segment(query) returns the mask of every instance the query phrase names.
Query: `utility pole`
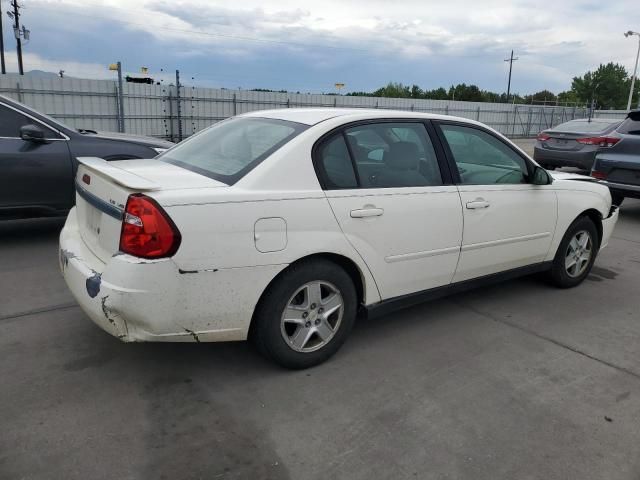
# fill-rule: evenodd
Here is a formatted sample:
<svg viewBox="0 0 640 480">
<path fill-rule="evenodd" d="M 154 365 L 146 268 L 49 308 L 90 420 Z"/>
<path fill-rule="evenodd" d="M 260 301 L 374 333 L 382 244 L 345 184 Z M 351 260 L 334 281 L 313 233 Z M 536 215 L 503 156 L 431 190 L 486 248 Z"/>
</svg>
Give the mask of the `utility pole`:
<svg viewBox="0 0 640 480">
<path fill-rule="evenodd" d="M 2 74 L 6 74 L 5 58 L 4 45 L 4 37 L 2 23 L 2 16 L 1 1 L 0 4 L 0 56 L 1 72 Z"/>
<path fill-rule="evenodd" d="M 508 85 L 506 103 L 510 102 L 509 101 L 510 92 L 510 88 L 512 72 L 512 68 L 513 62 L 518 60 L 518 57 L 513 58 L 515 57 L 513 55 L 514 53 L 512 49 L 510 57 L 511 58 L 503 60 L 506 62 L 509 62 L 509 68 Z"/>
<path fill-rule="evenodd" d="M 11 5 L 13 8 L 14 30 L 14 34 L 16 39 L 16 47 L 18 60 L 19 74 L 24 75 L 23 63 L 22 56 L 22 46 L 20 29 L 19 20 L 19 9 L 18 0 L 12 0 Z"/>
</svg>

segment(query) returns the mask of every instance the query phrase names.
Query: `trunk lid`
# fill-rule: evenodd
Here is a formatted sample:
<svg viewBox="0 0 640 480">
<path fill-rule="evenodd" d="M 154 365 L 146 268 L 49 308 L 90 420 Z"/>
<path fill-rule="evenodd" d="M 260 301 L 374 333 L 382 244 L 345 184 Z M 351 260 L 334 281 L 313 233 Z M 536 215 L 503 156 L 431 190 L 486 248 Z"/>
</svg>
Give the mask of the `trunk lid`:
<svg viewBox="0 0 640 480">
<path fill-rule="evenodd" d="M 146 193 L 150 195 L 157 191 L 166 190 L 223 187 L 228 185 L 174 165 L 156 160 L 136 160 L 108 161 L 95 157 L 78 157 L 79 165 L 76 177 L 76 209 L 80 231 L 84 242 L 93 253 L 104 262 L 119 252 L 119 246 L 122 218 L 128 197 L 133 193 Z"/>
<path fill-rule="evenodd" d="M 544 142 L 545 147 L 552 150 L 571 151 L 575 151 L 580 150 L 585 147 L 585 145 L 577 142 L 577 138 L 583 138 L 589 136 L 588 134 L 567 133 L 554 131 L 548 131 L 547 134 L 550 138 Z"/>
</svg>

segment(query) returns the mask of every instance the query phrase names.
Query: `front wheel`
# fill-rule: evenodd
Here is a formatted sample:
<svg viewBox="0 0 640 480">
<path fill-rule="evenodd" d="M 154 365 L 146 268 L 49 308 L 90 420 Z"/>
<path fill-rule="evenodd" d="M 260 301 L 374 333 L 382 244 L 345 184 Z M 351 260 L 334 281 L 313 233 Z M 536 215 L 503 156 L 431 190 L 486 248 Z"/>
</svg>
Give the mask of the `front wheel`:
<svg viewBox="0 0 640 480">
<path fill-rule="evenodd" d="M 333 355 L 345 341 L 354 323 L 357 309 L 357 294 L 351 278 L 342 268 L 332 262 L 324 260 L 312 260 L 293 265 L 280 276 L 263 296 L 257 308 L 252 329 L 252 337 L 261 352 L 282 366 L 294 369 L 308 368 L 323 362 Z"/>
<path fill-rule="evenodd" d="M 597 230 L 592 220 L 587 217 L 580 217 L 569 227 L 561 242 L 553 262 L 550 274 L 552 282 L 560 288 L 570 288 L 578 285 L 587 277 L 590 272 L 596 257 L 599 245 Z"/>
</svg>

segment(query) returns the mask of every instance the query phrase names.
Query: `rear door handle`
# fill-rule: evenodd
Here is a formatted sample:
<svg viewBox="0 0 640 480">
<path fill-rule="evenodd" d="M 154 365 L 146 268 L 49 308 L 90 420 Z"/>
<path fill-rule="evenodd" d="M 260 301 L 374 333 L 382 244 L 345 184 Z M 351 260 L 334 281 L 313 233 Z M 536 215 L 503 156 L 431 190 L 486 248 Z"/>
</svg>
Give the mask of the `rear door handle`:
<svg viewBox="0 0 640 480">
<path fill-rule="evenodd" d="M 351 210 L 350 215 L 353 218 L 364 218 L 377 216 L 381 216 L 384 212 L 384 210 L 380 208 L 365 208 L 361 209 Z"/>
<path fill-rule="evenodd" d="M 469 209 L 482 209 L 490 207 L 490 203 L 482 198 L 477 198 L 473 201 L 467 202 L 466 204 L 466 208 Z"/>
</svg>

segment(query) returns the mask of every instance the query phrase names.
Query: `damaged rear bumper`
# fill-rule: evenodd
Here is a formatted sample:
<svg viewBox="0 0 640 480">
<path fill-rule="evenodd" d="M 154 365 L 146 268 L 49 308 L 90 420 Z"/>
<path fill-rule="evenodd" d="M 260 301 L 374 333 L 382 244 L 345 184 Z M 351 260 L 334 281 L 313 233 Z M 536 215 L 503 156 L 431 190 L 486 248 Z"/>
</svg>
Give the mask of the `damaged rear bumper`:
<svg viewBox="0 0 640 480">
<path fill-rule="evenodd" d="M 116 254 L 105 263 L 88 248 L 80 235 L 75 209 L 72 209 L 60 235 L 59 259 L 61 272 L 72 294 L 81 308 L 95 324 L 110 334 L 126 342 L 149 341 L 194 342 L 246 340 L 253 311 L 262 291 L 255 283 L 261 283 L 265 286 L 285 267 L 281 265 L 256 267 L 184 271 L 180 269 L 171 259 L 145 260 L 122 254 Z M 253 282 L 246 281 L 249 275 Z"/>
</svg>

